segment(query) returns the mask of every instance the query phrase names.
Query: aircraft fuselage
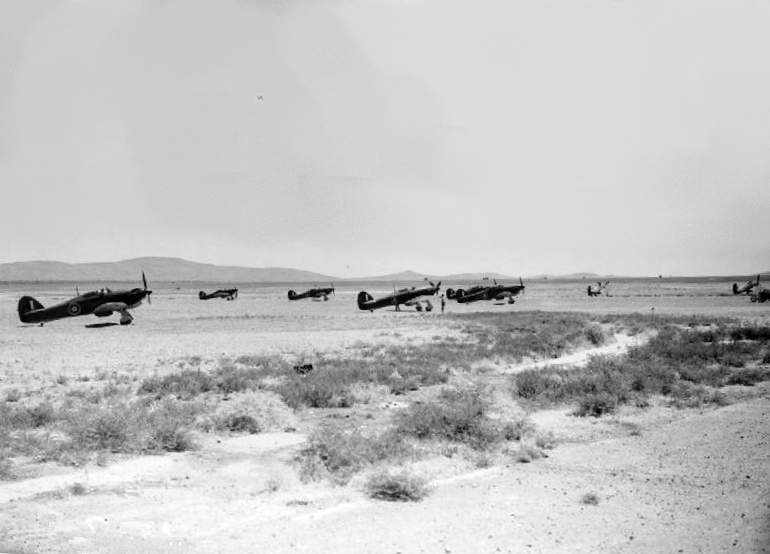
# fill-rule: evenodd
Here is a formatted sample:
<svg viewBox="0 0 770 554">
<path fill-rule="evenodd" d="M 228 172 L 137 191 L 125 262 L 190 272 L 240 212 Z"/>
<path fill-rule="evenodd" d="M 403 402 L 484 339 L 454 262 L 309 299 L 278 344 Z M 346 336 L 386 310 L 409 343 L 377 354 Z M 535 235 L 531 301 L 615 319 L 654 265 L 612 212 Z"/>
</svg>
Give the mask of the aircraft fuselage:
<svg viewBox="0 0 770 554">
<path fill-rule="evenodd" d="M 66 301 L 47 308 L 30 296 L 24 296 L 19 300 L 18 309 L 19 318 L 24 323 L 43 323 L 65 318 L 93 314 L 99 317 L 108 316 L 117 311 L 123 313 L 140 305 L 144 298 L 152 292 L 139 288 L 130 290 L 112 291 L 106 289 L 83 294 Z"/>
<path fill-rule="evenodd" d="M 395 306 L 396 310 L 400 312 L 400 306 L 422 296 L 428 296 L 437 294 L 441 284 L 440 281 L 437 285 L 423 288 L 415 288 L 402 290 L 378 299 L 374 299 L 371 295 L 363 291 L 358 294 L 358 303 L 359 309 L 373 311 L 373 310 L 389 306 Z"/>
</svg>

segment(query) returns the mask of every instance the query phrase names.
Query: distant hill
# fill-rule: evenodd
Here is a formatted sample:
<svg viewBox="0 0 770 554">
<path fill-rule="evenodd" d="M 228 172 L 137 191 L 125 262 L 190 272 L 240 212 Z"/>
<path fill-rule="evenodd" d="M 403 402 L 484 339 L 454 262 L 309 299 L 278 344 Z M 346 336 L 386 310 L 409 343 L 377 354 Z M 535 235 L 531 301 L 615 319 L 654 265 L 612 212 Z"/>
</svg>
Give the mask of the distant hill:
<svg viewBox="0 0 770 554">
<path fill-rule="evenodd" d="M 497 273 L 467 273 L 447 275 L 434 275 L 419 273 L 409 270 L 402 272 L 378 276 L 357 278 L 348 280 L 355 281 L 383 281 L 387 282 L 396 281 L 421 281 L 427 278 L 433 282 L 442 281 L 446 282 L 453 281 L 481 281 L 486 277 L 490 279 L 505 280 L 510 280 L 514 278 Z"/>
<path fill-rule="evenodd" d="M 507 281 L 514 280 L 518 281 L 519 276 L 513 277 L 497 273 L 463 273 L 461 274 L 446 275 L 436 278 L 445 281 L 481 281 L 486 278 L 490 280 Z"/>
<path fill-rule="evenodd" d="M 577 273 L 566 275 L 540 274 L 531 278 L 533 279 L 584 279 L 582 278 L 591 279 L 595 279 L 599 277 L 598 274 L 586 272 Z"/>
<path fill-rule="evenodd" d="M 447 275 L 430 275 L 409 270 L 385 275 L 345 279 L 303 270 L 276 267 L 264 268 L 255 268 L 236 266 L 223 266 L 194 262 L 177 258 L 161 257 L 144 257 L 114 262 L 79 263 L 75 264 L 53 261 L 37 261 L 0 263 L 0 281 L 67 281 L 83 283 L 91 283 L 105 281 L 139 281 L 143 270 L 146 274 L 149 282 L 166 282 L 189 281 L 224 283 L 272 282 L 303 282 L 320 284 L 334 282 L 351 281 L 418 282 L 427 277 L 435 282 L 482 281 L 485 277 L 502 281 L 518 280 L 518 276 L 509 276 L 496 273 L 466 273 Z M 588 279 L 593 280 L 623 277 L 584 272 L 565 275 L 543 275 L 523 277 L 524 281 L 547 279 Z M 763 282 L 770 277 L 770 271 L 761 272 Z"/>
<path fill-rule="evenodd" d="M 401 272 L 379 276 L 363 277 L 347 279 L 353 281 L 419 281 L 424 279 L 427 275 L 408 270 Z"/>
<path fill-rule="evenodd" d="M 285 268 L 253 268 L 233 266 L 221 266 L 199 263 L 176 258 L 154 257 L 146 257 L 114 262 L 83 263 L 73 264 L 51 261 L 37 261 L 8 263 L 0 264 L 0 281 L 64 281 L 87 282 L 112 281 L 139 281 L 143 270 L 146 274 L 149 282 L 201 281 L 229 283 L 262 282 L 316 282 L 323 283 L 336 280 L 332 277 L 307 271 Z"/>
</svg>

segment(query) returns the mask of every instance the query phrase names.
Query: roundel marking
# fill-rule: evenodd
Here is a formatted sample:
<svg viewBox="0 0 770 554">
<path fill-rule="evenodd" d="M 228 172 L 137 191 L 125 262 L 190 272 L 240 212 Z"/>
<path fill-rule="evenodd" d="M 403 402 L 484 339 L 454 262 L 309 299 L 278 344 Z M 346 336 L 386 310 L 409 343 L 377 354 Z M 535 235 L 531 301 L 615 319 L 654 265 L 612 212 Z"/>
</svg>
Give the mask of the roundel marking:
<svg viewBox="0 0 770 554">
<path fill-rule="evenodd" d="M 71 303 L 68 307 L 68 312 L 72 315 L 76 315 L 80 314 L 81 310 L 81 308 L 79 304 L 75 303 Z"/>
</svg>

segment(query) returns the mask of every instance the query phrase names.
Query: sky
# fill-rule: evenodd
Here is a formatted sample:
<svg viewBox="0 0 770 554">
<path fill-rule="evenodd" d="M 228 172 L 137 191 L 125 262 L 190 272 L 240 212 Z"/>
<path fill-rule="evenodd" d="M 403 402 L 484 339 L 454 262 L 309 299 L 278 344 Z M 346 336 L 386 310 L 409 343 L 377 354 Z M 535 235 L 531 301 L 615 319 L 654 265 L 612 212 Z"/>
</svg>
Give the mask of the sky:
<svg viewBox="0 0 770 554">
<path fill-rule="evenodd" d="M 75 262 L 115 261 L 144 256 L 168 256 L 221 265 L 298 268 L 345 278 L 412 270 L 429 275 L 488 271 L 517 276 L 582 272 L 622 275 L 731 275 L 770 270 L 770 0 L 282 0 L 5 0 L 0 11 L 0 263 L 31 260 Z"/>
</svg>

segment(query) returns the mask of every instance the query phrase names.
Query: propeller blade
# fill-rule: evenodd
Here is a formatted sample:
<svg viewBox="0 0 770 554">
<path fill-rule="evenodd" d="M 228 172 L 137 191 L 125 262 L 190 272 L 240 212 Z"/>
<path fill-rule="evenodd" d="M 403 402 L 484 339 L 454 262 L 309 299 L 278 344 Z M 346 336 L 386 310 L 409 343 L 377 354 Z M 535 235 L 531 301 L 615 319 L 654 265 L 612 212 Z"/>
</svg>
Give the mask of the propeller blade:
<svg viewBox="0 0 770 554">
<path fill-rule="evenodd" d="M 142 271 L 142 278 L 143 282 L 144 290 L 145 291 L 148 304 L 151 304 L 151 297 L 152 291 L 148 290 L 146 277 L 144 271 Z"/>
</svg>

